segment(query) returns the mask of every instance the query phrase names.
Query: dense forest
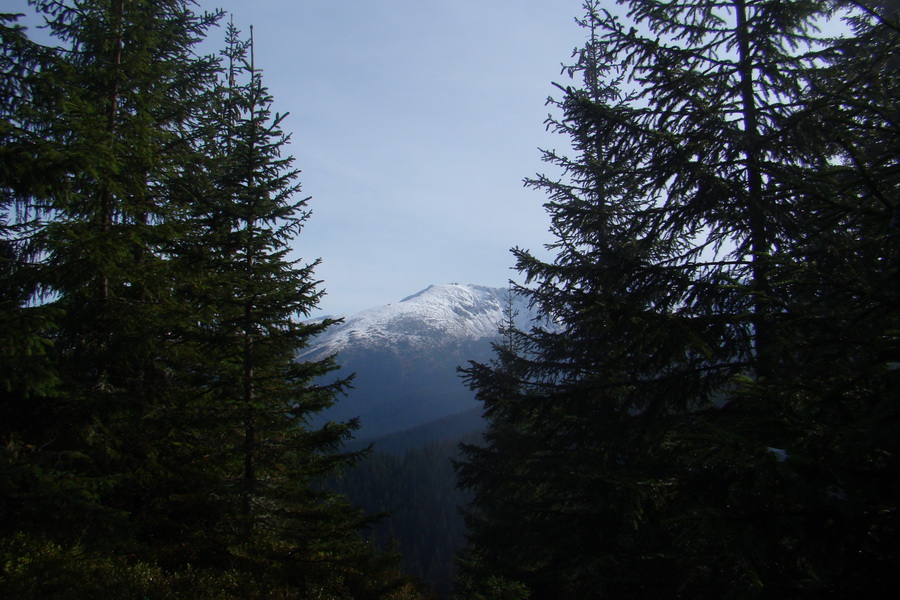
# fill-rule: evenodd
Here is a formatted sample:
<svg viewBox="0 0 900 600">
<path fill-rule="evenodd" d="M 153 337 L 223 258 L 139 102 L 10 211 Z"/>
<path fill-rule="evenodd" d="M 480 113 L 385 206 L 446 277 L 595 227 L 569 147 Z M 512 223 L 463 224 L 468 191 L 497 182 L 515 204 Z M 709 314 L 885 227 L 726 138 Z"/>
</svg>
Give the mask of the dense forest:
<svg viewBox="0 0 900 600">
<path fill-rule="evenodd" d="M 554 258 L 513 249 L 523 293 L 549 325 L 518 330 L 510 314 L 492 360 L 467 365 L 461 374 L 483 405 L 487 429 L 456 452 L 438 444 L 391 456 L 349 446 L 357 421 L 311 425 L 350 385 L 334 374 L 340 357 L 297 363 L 297 353 L 335 322 L 306 320 L 321 299 L 315 259 L 292 259 L 291 248 L 310 216 L 281 124 L 254 58 L 253 36 L 187 0 L 33 0 L 28 4 L 47 22 L 52 42 L 37 42 L 12 13 L 0 18 L 0 597 L 30 599 L 417 599 L 434 597 L 409 571 L 446 581 L 454 569 L 443 542 L 458 535 L 449 512 L 464 503 L 466 532 L 454 594 L 461 600 L 612 598 L 893 598 L 900 559 L 900 80 L 900 4 L 895 0 L 584 0 L 584 42 L 564 70 L 548 123 L 568 148 L 542 155 L 556 175 L 537 175 L 525 183 L 546 193 Z M 198 50 L 211 31 L 225 31 L 219 52 L 207 57 Z M 356 505 L 398 512 L 396 527 Z M 445 526 L 420 525 L 438 507 Z M 436 497 L 455 473 L 460 490 Z"/>
<path fill-rule="evenodd" d="M 344 494 L 370 514 L 387 514 L 370 534 L 379 547 L 395 549 L 401 553 L 403 570 L 429 584 L 444 598 L 449 597 L 456 571 L 454 556 L 464 543 L 465 525 L 459 509 L 469 503 L 469 494 L 455 488 L 456 480 L 451 460 L 457 458 L 459 439 L 449 438 L 412 447 L 400 453 L 379 450 L 380 445 L 376 441 L 372 455 L 341 478 L 331 483 L 333 489 Z M 474 432 L 466 441 L 476 442 L 479 436 Z"/>
<path fill-rule="evenodd" d="M 457 570 L 455 556 L 464 544 L 465 526 L 461 509 L 470 503 L 471 493 L 457 487 L 452 461 L 459 458 L 460 444 L 480 444 L 484 422 L 480 416 L 480 410 L 476 409 L 414 428 L 368 441 L 353 441 L 348 447 L 371 443 L 373 453 L 354 468 L 328 482 L 332 489 L 344 494 L 368 514 L 387 515 L 368 534 L 380 547 L 396 549 L 401 553 L 403 571 L 420 578 L 444 598 L 450 597 Z"/>
<path fill-rule="evenodd" d="M 475 494 L 467 519 L 470 540 L 461 558 L 462 598 L 894 598 L 900 555 L 900 151 L 900 3 L 889 1 L 729 0 L 630 0 L 616 3 L 587 0 L 582 21 L 587 40 L 567 69 L 572 83 L 560 86 L 549 126 L 569 140 L 571 152 L 546 151 L 544 157 L 563 176 L 537 176 L 526 183 L 547 193 L 556 256 L 549 262 L 521 249 L 513 250 L 524 281 L 519 289 L 560 329 L 510 330 L 492 362 L 468 366 L 465 377 L 484 404 L 489 427 L 485 446 L 469 445 L 457 467 L 461 484 Z"/>
</svg>

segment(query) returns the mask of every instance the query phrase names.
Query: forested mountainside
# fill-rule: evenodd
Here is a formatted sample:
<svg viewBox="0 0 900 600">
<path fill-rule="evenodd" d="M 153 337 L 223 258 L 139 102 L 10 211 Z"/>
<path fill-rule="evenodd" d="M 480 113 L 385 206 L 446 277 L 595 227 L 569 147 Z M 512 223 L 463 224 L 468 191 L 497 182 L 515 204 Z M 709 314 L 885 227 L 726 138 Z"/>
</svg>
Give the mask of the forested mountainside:
<svg viewBox="0 0 900 600">
<path fill-rule="evenodd" d="M 456 555 L 463 546 L 465 530 L 462 510 L 468 505 L 471 495 L 457 488 L 452 460 L 459 457 L 459 443 L 479 443 L 480 432 L 477 428 L 464 435 L 437 435 L 429 440 L 422 435 L 437 434 L 424 428 L 401 443 L 403 432 L 390 436 L 393 440 L 374 439 L 374 452 L 359 465 L 331 483 L 336 491 L 346 494 L 352 502 L 361 506 L 368 514 L 388 513 L 387 517 L 373 530 L 373 538 L 383 547 L 398 549 L 403 555 L 403 570 L 419 577 L 436 589 L 442 598 L 448 598 L 453 588 L 453 579 L 456 574 Z"/>
<path fill-rule="evenodd" d="M 441 442 L 447 440 L 458 440 L 469 439 L 473 433 L 484 431 L 486 423 L 482 416 L 482 409 L 477 401 L 473 401 L 473 406 L 470 410 L 443 418 L 406 430 L 386 435 L 378 438 L 354 440 L 347 444 L 347 448 L 353 450 L 365 448 L 371 445 L 377 452 L 396 455 L 401 455 L 411 449 L 421 447 L 433 442 Z"/>
<path fill-rule="evenodd" d="M 430 584 L 446 599 L 451 593 L 456 567 L 456 554 L 462 546 L 465 529 L 462 513 L 471 495 L 457 489 L 452 460 L 458 459 L 460 442 L 476 443 L 485 425 L 480 404 L 461 379 L 457 369 L 473 360 L 489 360 L 493 345 L 502 341 L 501 329 L 512 322 L 530 328 L 536 315 L 517 297 L 505 289 L 471 285 L 433 285 L 397 303 L 367 310 L 348 317 L 315 340 L 297 360 L 337 353 L 345 373 L 354 372 L 353 388 L 343 401 L 322 413 L 321 420 L 360 418 L 360 427 L 346 448 L 359 451 L 371 445 L 374 451 L 353 468 L 328 483 L 369 514 L 389 513 L 371 535 L 380 547 L 392 547 L 401 551 L 403 569 Z"/>
</svg>

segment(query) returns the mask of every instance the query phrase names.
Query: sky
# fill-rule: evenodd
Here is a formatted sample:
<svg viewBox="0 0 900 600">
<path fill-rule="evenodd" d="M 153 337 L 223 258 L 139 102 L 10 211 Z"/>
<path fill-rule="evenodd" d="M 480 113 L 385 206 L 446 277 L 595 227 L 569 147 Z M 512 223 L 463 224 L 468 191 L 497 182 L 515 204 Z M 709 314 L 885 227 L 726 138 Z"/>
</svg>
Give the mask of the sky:
<svg viewBox="0 0 900 600">
<path fill-rule="evenodd" d="M 246 32 L 254 25 L 256 61 L 275 100 L 275 111 L 290 112 L 284 127 L 294 135 L 291 147 L 313 215 L 294 244 L 298 257 L 323 259 L 315 273 L 326 293 L 315 316 L 349 314 L 401 300 L 432 284 L 457 282 L 502 287 L 511 279 L 522 281 L 509 250 L 516 245 L 551 259 L 543 245 L 552 241 L 543 192 L 523 187 L 523 178 L 554 170 L 541 160 L 540 149 L 566 148 L 567 138 L 546 131 L 547 98 L 560 92 L 551 84 L 570 81 L 560 70 L 587 35 L 574 20 L 582 15 L 582 0 L 217 0 L 199 0 L 204 8 L 220 7 L 232 13 L 236 25 Z"/>
<path fill-rule="evenodd" d="M 521 281 L 509 249 L 520 246 L 546 259 L 553 257 L 543 246 L 552 241 L 543 192 L 523 187 L 523 178 L 555 170 L 541 160 L 540 149 L 566 148 L 568 139 L 546 130 L 547 98 L 561 94 L 552 84 L 570 81 L 560 70 L 587 35 L 574 20 L 583 13 L 580 0 L 199 0 L 200 10 L 226 9 L 246 35 L 253 25 L 256 63 L 274 99 L 274 111 L 289 113 L 282 126 L 293 135 L 287 152 L 294 156 L 312 216 L 293 244 L 296 259 L 322 261 L 314 273 L 326 294 L 313 316 L 352 314 L 364 309 L 396 302 L 432 284 L 459 282 L 502 287 L 511 279 Z M 28 12 L 26 0 L 0 0 L 0 10 Z M 222 48 L 223 27 L 210 31 L 207 52 Z"/>
<path fill-rule="evenodd" d="M 546 131 L 547 98 L 557 92 L 552 83 L 569 81 L 559 72 L 585 37 L 574 19 L 582 13 L 580 0 L 201 0 L 202 9 L 224 8 L 245 33 L 254 26 L 255 60 L 274 99 L 274 111 L 290 113 L 283 127 L 293 135 L 290 150 L 313 215 L 293 244 L 298 258 L 323 260 L 315 274 L 326 294 L 314 316 L 347 314 L 398 301 L 432 284 L 457 282 L 502 287 L 511 279 L 520 280 L 509 250 L 516 245 L 549 257 L 542 245 L 551 241 L 544 193 L 523 187 L 523 178 L 550 171 L 537 148 L 564 148 L 567 139 Z M 210 33 L 212 43 L 225 33 L 220 29 Z"/>
<path fill-rule="evenodd" d="M 523 187 L 524 178 L 554 171 L 538 150 L 566 148 L 567 138 L 547 131 L 548 96 L 561 96 L 553 84 L 571 81 L 560 71 L 586 36 L 575 20 L 582 15 L 582 0 L 198 0 L 197 11 L 225 9 L 245 35 L 254 26 L 255 61 L 274 100 L 274 112 L 289 113 L 281 125 L 293 138 L 285 153 L 293 155 L 312 214 L 301 234 L 293 241 L 294 257 L 306 262 L 322 259 L 314 274 L 325 294 L 313 316 L 347 315 L 400 300 L 433 284 L 458 283 L 505 287 L 510 279 L 521 281 L 509 249 L 518 246 L 550 259 L 544 245 L 552 241 L 543 192 Z M 25 26 L 38 24 L 26 0 L 0 0 L 0 12 L 26 13 Z M 227 15 L 219 28 L 212 29 L 199 52 L 217 52 L 223 45 Z M 43 42 L 47 35 L 32 29 L 32 35 Z"/>
</svg>

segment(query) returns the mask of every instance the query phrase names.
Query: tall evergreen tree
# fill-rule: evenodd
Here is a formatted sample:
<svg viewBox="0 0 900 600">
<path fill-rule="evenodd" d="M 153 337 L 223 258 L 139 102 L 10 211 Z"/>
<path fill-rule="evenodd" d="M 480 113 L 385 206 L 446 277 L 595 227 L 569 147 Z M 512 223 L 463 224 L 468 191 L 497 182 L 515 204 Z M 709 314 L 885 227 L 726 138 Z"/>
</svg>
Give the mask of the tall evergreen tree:
<svg viewBox="0 0 900 600">
<path fill-rule="evenodd" d="M 898 127 L 900 120 L 897 67 L 900 60 L 900 6 L 895 2 L 840 2 L 853 10 L 846 22 L 850 35 L 834 42 L 835 57 L 809 81 L 807 109 L 795 120 L 800 129 L 824 131 L 830 159 L 816 162 L 814 174 L 791 183 L 795 203 L 791 221 L 799 239 L 778 269 L 778 279 L 784 282 L 782 330 L 791 343 L 775 383 L 757 382 L 746 391 L 752 396 L 775 396 L 786 408 L 781 419 L 789 423 L 784 474 L 796 483 L 792 505 L 798 520 L 791 558 L 805 561 L 818 583 L 837 594 L 864 593 L 879 596 L 879 584 L 890 579 L 899 562 L 890 547 L 897 534 L 900 490 L 891 474 L 900 470 L 897 399 L 900 314 L 898 310 L 900 264 L 898 228 Z"/>
<path fill-rule="evenodd" d="M 2 153 L 18 161 L 3 164 L 2 262 L 3 394 L 0 405 L 0 596 L 79 598 L 104 594 L 124 598 L 279 598 L 309 595 L 325 598 L 419 598 L 418 585 L 397 571 L 395 555 L 374 551 L 359 533 L 369 521 L 345 500 L 323 488 L 324 477 L 352 464 L 361 454 L 340 451 L 355 423 L 310 428 L 310 417 L 333 402 L 346 383 L 313 384 L 334 368 L 334 360 L 296 364 L 296 351 L 331 322 L 302 323 L 321 297 L 311 264 L 290 259 L 290 245 L 308 216 L 291 159 L 281 155 L 288 140 L 252 60 L 252 48 L 230 27 L 223 72 L 217 59 L 196 56 L 196 45 L 220 13 L 198 15 L 183 0 L 34 1 L 60 46 L 42 50 L 2 19 L 4 112 Z M 29 371 L 12 370 L 29 359 Z M 20 209 L 10 221 L 6 208 Z"/>
<path fill-rule="evenodd" d="M 36 197 L 45 186 L 38 180 L 40 150 L 47 150 L 31 114 L 31 106 L 40 101 L 34 89 L 34 76 L 48 59 L 47 52 L 28 38 L 16 15 L 0 14 L 0 135 L 0 254 L 0 286 L 0 337 L 3 341 L 0 387 L 7 394 L 47 393 L 55 378 L 47 371 L 48 367 L 40 357 L 46 355 L 46 338 L 38 333 L 46 325 L 45 310 L 28 306 L 36 290 L 34 275 L 30 267 L 35 258 L 33 239 L 41 217 Z M 51 173 L 43 172 L 44 179 L 51 179 Z"/>
<path fill-rule="evenodd" d="M 83 488 L 71 496 L 85 500 L 79 513 L 63 514 L 74 536 L 117 543 L 132 536 L 137 516 L 150 509 L 150 501 L 166 468 L 159 459 L 159 440 L 173 423 L 169 409 L 176 387 L 177 358 L 170 343 L 172 285 L 166 246 L 179 233 L 177 224 L 184 209 L 171 198 L 169 182 L 195 158 L 185 130 L 203 107 L 200 93 L 212 78 L 214 62 L 196 58 L 193 48 L 217 16 L 193 14 L 185 1 L 164 2 L 33 2 L 60 46 L 54 49 L 54 59 L 41 70 L 36 82 L 47 112 L 36 115 L 47 141 L 45 150 L 59 170 L 58 184 L 41 203 L 49 218 L 36 237 L 41 258 L 40 282 L 45 306 L 61 313 L 54 335 L 54 355 L 60 378 L 58 393 L 45 407 L 42 437 L 34 442 Z"/>
<path fill-rule="evenodd" d="M 836 382 L 823 373 L 830 359 L 815 340 L 848 312 L 861 314 L 841 291 L 840 259 L 827 268 L 812 251 L 826 230 L 846 240 L 846 225 L 869 220 L 856 198 L 867 175 L 888 199 L 895 188 L 885 184 L 891 153 L 882 154 L 880 171 L 848 161 L 860 125 L 886 131 L 886 105 L 870 106 L 873 68 L 855 72 L 852 44 L 818 32 L 836 5 L 827 2 L 631 0 L 617 16 L 593 0 L 585 3 L 589 40 L 568 72 L 582 76 L 583 86 L 562 88 L 561 118 L 551 124 L 570 137 L 576 158 L 546 153 L 569 177 L 559 181 L 540 177 L 528 183 L 547 191 L 557 258 L 550 264 L 518 249 L 514 251 L 526 285 L 521 289 L 560 329 L 518 333 L 520 353 L 501 352 L 495 365 L 471 365 L 467 378 L 482 400 L 491 426 L 485 448 L 468 447 L 468 461 L 459 466 L 461 484 L 476 491 L 465 570 L 474 587 L 491 576 L 524 583 L 539 599 L 592 593 L 616 597 L 722 597 L 746 592 L 795 597 L 876 588 L 886 565 L 879 559 L 860 576 L 847 577 L 860 563 L 847 559 L 837 570 L 822 548 L 875 555 L 879 543 L 861 542 L 862 530 L 895 531 L 890 523 L 872 521 L 875 511 L 895 505 L 883 495 L 863 509 L 843 500 L 852 471 L 839 472 L 821 464 L 844 451 L 821 452 L 823 443 L 848 434 L 831 415 L 862 410 L 872 401 L 890 413 L 895 400 L 850 386 L 868 400 L 856 403 L 847 397 L 846 381 L 880 372 L 876 390 L 888 382 L 894 297 L 875 302 L 892 320 L 861 335 L 861 346 L 885 351 L 864 370 L 848 363 Z M 856 273 L 896 273 L 896 263 L 883 262 L 878 246 L 867 241 L 851 254 Z M 890 467 L 896 436 L 888 434 L 879 446 L 852 455 L 868 464 L 882 451 L 878 472 Z M 860 27 L 886 40 L 891 20 L 857 11 Z M 848 108 L 849 97 L 881 116 L 880 126 Z M 885 224 L 872 215 L 866 237 Z M 873 490 L 857 479 L 860 502 Z M 857 79 L 840 83 L 833 69 Z M 892 55 L 880 45 L 876 61 Z"/>
<path fill-rule="evenodd" d="M 38 479 L 46 482 L 52 469 L 46 463 L 37 468 L 30 459 L 37 440 L 33 425 L 40 420 L 42 399 L 52 394 L 58 381 L 49 353 L 54 310 L 34 303 L 36 291 L 34 236 L 40 227 L 42 214 L 38 205 L 53 178 L 52 173 L 41 164 L 41 156 L 47 148 L 38 125 L 33 119 L 34 107 L 41 100 L 35 89 L 35 76 L 48 59 L 48 53 L 28 38 L 15 15 L 0 14 L 0 441 L 0 537 L 11 530 L 15 522 L 31 512 L 33 504 L 47 507 L 28 492 L 38 487 Z"/>
<path fill-rule="evenodd" d="M 334 594 L 377 594 L 378 585 L 403 585 L 396 575 L 378 583 L 392 567 L 394 558 L 375 552 L 360 535 L 369 522 L 357 508 L 324 487 L 325 478 L 353 465 L 363 454 L 342 452 L 341 446 L 356 428 L 355 422 L 311 427 L 312 417 L 334 403 L 348 382 L 338 379 L 328 386 L 316 383 L 337 367 L 333 358 L 315 362 L 296 362 L 297 352 L 334 321 L 305 322 L 323 295 L 312 273 L 319 260 L 306 263 L 291 257 L 291 244 L 308 219 L 307 198 L 299 197 L 300 185 L 292 157 L 283 154 L 290 137 L 280 128 L 286 114 L 272 114 L 272 100 L 255 65 L 252 38 L 244 42 L 232 24 L 228 27 L 216 107 L 204 119 L 203 153 L 209 157 L 205 195 L 192 205 L 192 222 L 202 224 L 185 239 L 179 254 L 188 263 L 200 263 L 208 275 L 184 290 L 200 319 L 199 328 L 188 335 L 198 349 L 197 376 L 207 393 L 197 406 L 203 423 L 213 423 L 198 444 L 206 451 L 206 478 L 211 467 L 217 473 L 215 514 L 217 519 L 208 530 L 207 560 L 260 574 L 289 589 L 307 590 L 315 585 Z"/>
<path fill-rule="evenodd" d="M 165 322 L 148 320 L 166 301 L 166 286 L 139 269 L 144 264 L 162 265 L 166 218 L 175 213 L 167 205 L 165 180 L 184 163 L 186 146 L 179 131 L 200 106 L 192 98 L 212 64 L 193 56 L 190 50 L 212 18 L 196 18 L 182 6 L 156 4 L 34 2 L 37 11 L 46 17 L 58 46 L 40 47 L 17 28 L 3 26 L 3 250 L 3 356 L 4 390 L 0 412 L 0 480 L 0 595 L 15 597 L 85 597 L 93 592 L 93 577 L 130 598 L 121 579 L 130 579 L 137 597 L 156 584 L 140 562 L 94 557 L 116 545 L 119 552 L 132 552 L 141 546 L 142 519 L 161 482 L 158 455 L 166 442 L 148 417 L 165 401 L 164 378 L 144 377 L 173 357 L 165 352 Z M 161 389 L 158 397 L 147 392 L 155 385 Z"/>
</svg>

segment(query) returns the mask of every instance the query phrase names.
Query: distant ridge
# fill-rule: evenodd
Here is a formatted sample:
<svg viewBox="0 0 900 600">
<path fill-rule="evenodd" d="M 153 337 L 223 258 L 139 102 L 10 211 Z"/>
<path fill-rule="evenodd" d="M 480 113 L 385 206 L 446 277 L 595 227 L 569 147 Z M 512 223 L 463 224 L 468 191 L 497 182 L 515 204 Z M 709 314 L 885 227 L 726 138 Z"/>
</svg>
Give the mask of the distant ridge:
<svg viewBox="0 0 900 600">
<path fill-rule="evenodd" d="M 348 450 L 354 450 L 363 449 L 372 443 L 373 451 L 400 456 L 412 449 L 434 443 L 458 442 L 460 440 L 476 436 L 484 430 L 486 424 L 482 416 L 482 410 L 479 406 L 466 411 L 445 417 L 405 430 L 389 434 L 374 439 L 356 440 L 348 445 Z"/>
</svg>

